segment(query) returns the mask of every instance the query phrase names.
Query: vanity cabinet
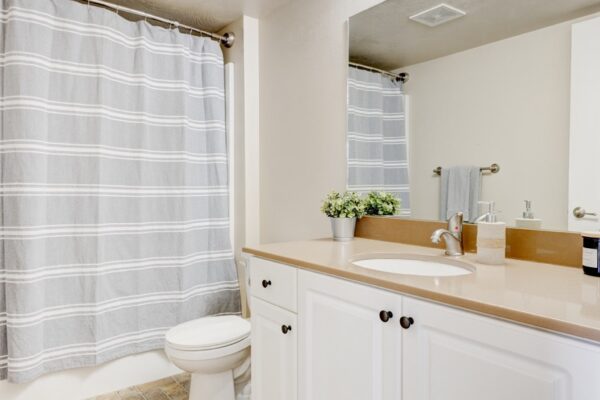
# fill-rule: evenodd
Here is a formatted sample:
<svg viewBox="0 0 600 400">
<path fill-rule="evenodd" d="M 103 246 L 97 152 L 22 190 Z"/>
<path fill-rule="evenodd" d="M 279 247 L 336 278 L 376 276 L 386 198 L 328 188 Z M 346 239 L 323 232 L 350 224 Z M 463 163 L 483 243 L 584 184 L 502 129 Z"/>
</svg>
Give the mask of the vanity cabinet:
<svg viewBox="0 0 600 400">
<path fill-rule="evenodd" d="M 259 299 L 255 297 L 252 301 L 252 339 L 251 343 L 252 387 L 253 399 L 270 400 L 280 400 L 284 399 L 295 400 L 297 395 L 297 319 L 295 314 Z"/>
<path fill-rule="evenodd" d="M 298 276 L 299 372 L 299 400 L 329 400 L 333 399 L 356 400 L 386 400 L 399 399 L 401 395 L 401 375 L 402 361 L 401 357 L 402 333 L 398 321 L 401 315 L 401 297 L 393 293 L 327 276 L 300 270 Z"/>
<path fill-rule="evenodd" d="M 297 400 L 297 375 L 298 332 L 296 308 L 297 269 L 269 261 L 253 257 L 250 261 L 250 298 L 252 332 L 251 337 L 252 393 L 252 400 Z"/>
<path fill-rule="evenodd" d="M 435 399 L 452 400 L 534 400 L 600 400 L 600 348 L 583 342 L 445 306 L 404 296 L 403 301 L 404 314 L 414 317 L 414 325 L 403 332 L 403 399 L 431 400 Z"/>
<path fill-rule="evenodd" d="M 264 260 L 253 258 L 251 262 L 252 354 L 253 400 L 393 400 L 600 400 L 600 346 L 582 341 L 369 286 Z"/>
</svg>

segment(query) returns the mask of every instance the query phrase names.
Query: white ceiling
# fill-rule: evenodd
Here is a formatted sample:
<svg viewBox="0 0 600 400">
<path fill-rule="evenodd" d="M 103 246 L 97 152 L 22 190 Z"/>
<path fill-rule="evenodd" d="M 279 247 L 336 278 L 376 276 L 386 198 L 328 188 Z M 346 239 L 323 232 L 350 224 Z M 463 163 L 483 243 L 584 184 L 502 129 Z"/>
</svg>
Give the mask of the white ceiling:
<svg viewBox="0 0 600 400">
<path fill-rule="evenodd" d="M 184 24 L 211 32 L 216 32 L 244 15 L 258 18 L 266 15 L 291 0 L 106 0 L 109 2 L 177 21 Z"/>
<path fill-rule="evenodd" d="M 558 23 L 600 11 L 600 0 L 388 0 L 372 8 L 350 18 L 350 60 L 384 69 L 391 70 L 444 56 Z M 441 3 L 445 3 L 467 12 L 465 16 L 433 28 L 409 20 L 409 16 L 432 7 Z"/>
</svg>

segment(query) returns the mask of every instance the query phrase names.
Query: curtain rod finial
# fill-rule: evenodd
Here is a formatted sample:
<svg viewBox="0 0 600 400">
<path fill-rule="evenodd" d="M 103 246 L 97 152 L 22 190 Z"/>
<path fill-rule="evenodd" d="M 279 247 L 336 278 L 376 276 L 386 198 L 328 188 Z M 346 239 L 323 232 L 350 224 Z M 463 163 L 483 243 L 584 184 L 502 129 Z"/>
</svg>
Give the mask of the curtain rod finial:
<svg viewBox="0 0 600 400">
<path fill-rule="evenodd" d="M 235 36 L 233 32 L 228 32 L 224 34 L 221 39 L 221 44 L 222 44 L 227 48 L 231 48 L 233 45 L 235 41 Z"/>
</svg>

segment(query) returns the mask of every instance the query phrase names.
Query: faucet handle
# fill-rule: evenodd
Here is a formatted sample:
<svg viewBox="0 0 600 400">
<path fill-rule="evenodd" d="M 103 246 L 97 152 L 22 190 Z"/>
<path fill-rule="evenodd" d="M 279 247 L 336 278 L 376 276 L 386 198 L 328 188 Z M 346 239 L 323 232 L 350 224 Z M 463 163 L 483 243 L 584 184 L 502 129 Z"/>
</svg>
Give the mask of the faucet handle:
<svg viewBox="0 0 600 400">
<path fill-rule="evenodd" d="M 462 233 L 463 225 L 464 214 L 461 212 L 457 212 L 448 219 L 448 230 L 453 234 L 460 234 Z"/>
</svg>

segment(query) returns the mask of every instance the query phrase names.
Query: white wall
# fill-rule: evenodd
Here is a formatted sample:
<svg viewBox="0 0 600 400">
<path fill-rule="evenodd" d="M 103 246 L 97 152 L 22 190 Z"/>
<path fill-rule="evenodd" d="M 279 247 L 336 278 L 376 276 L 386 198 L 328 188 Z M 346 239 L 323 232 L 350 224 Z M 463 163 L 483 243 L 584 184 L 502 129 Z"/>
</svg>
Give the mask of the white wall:
<svg viewBox="0 0 600 400">
<path fill-rule="evenodd" d="M 260 20 L 260 181 L 261 242 L 268 242 L 325 236 L 329 235 L 328 221 L 319 211 L 321 201 L 331 189 L 344 190 L 345 184 L 346 144 L 345 140 L 346 122 L 347 17 L 382 2 L 379 0 L 306 0 L 292 2 Z"/>
<path fill-rule="evenodd" d="M 570 94 L 570 35 L 572 22 L 567 22 L 427 62 L 400 69 L 410 73 L 410 79 L 405 88 L 410 98 L 411 204 L 414 217 L 438 220 L 439 177 L 434 177 L 431 170 L 436 167 L 467 164 L 485 166 L 498 162 L 502 170 L 497 174 L 484 176 L 482 183 L 482 199 L 496 201 L 500 219 L 512 224 L 524 209 L 524 199 L 532 200 L 535 216 L 543 219 L 543 227 L 550 229 L 566 229 L 567 213 L 569 122 Z"/>
<path fill-rule="evenodd" d="M 229 145 L 233 147 L 233 183 L 232 187 L 234 204 L 232 217 L 234 222 L 233 239 L 232 245 L 235 252 L 240 282 L 245 282 L 245 261 L 240 257 L 242 246 L 259 243 L 259 213 L 255 211 L 258 207 L 259 198 L 258 121 L 258 59 L 259 55 L 258 46 L 258 19 L 245 16 L 219 31 L 221 33 L 232 32 L 237 36 L 233 47 L 223 49 L 226 64 L 233 64 L 234 76 L 233 133 L 233 140 Z M 244 316 L 248 313 L 246 305 L 246 288 L 242 284 L 241 291 Z"/>
<path fill-rule="evenodd" d="M 260 241 L 260 212 L 259 208 L 260 194 L 260 167 L 259 156 L 260 152 L 259 137 L 259 57 L 259 21 L 249 17 L 244 17 L 245 50 L 244 55 L 245 60 L 244 69 L 244 107 L 245 111 L 244 122 L 244 177 L 245 185 L 244 189 L 245 197 L 244 212 L 245 224 L 244 228 L 245 236 L 244 245 L 257 245 Z"/>
<path fill-rule="evenodd" d="M 259 215 L 257 211 L 259 199 L 259 193 L 258 126 L 258 94 L 259 76 L 258 19 L 246 15 L 223 29 L 218 33 L 233 32 L 236 36 L 235 45 L 229 49 L 224 48 L 224 54 L 225 62 L 234 64 L 235 73 L 234 84 L 235 97 L 234 104 L 234 140 L 235 144 L 234 157 L 234 210 L 235 230 L 233 246 L 238 257 L 243 246 L 258 243 L 259 235 Z"/>
<path fill-rule="evenodd" d="M 244 124 L 245 120 L 244 103 L 244 21 L 242 17 L 223 29 L 218 33 L 233 32 L 235 36 L 234 46 L 230 48 L 222 47 L 226 66 L 226 74 L 233 68 L 233 82 L 226 81 L 226 92 L 227 96 L 233 95 L 233 98 L 227 98 L 228 143 L 228 150 L 230 154 L 229 174 L 231 191 L 230 200 L 230 217 L 233 223 L 232 236 L 232 245 L 237 256 L 245 240 L 245 209 L 245 195 L 244 190 L 245 186 L 244 173 Z"/>
</svg>

